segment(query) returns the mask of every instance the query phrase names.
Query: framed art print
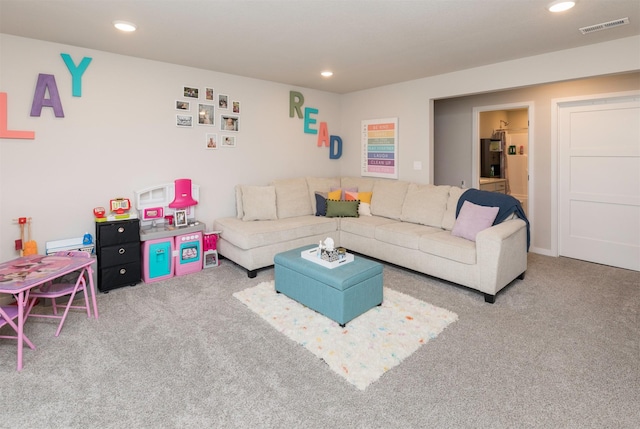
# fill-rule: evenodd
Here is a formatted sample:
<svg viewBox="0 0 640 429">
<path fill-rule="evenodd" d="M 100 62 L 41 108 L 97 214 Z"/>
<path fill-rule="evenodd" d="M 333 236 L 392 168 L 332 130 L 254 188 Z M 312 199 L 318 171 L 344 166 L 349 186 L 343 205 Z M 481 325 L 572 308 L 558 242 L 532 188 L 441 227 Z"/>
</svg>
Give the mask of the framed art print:
<svg viewBox="0 0 640 429">
<path fill-rule="evenodd" d="M 189 111 L 190 109 L 190 101 L 176 100 L 175 109 L 181 111 Z"/>
<path fill-rule="evenodd" d="M 389 178 L 398 179 L 398 117 L 382 119 L 364 120 L 361 124 L 361 175 L 383 178 Z"/>
<path fill-rule="evenodd" d="M 235 136 L 227 135 L 222 135 L 221 138 L 221 146 L 224 147 L 232 148 L 236 147 L 236 138 Z"/>
<path fill-rule="evenodd" d="M 196 87 L 188 86 L 184 86 L 183 89 L 183 96 L 187 98 L 195 98 L 195 99 L 199 98 L 199 89 Z"/>
<path fill-rule="evenodd" d="M 208 134 L 210 133 L 206 134 L 206 149 L 211 150 L 213 150 L 218 149 L 218 143 L 217 134 Z"/>
<path fill-rule="evenodd" d="M 205 87 L 205 99 L 208 101 L 214 101 L 214 88 L 212 87 Z"/>
<path fill-rule="evenodd" d="M 236 116 L 225 115 L 221 115 L 221 120 L 220 127 L 221 131 L 239 131 L 239 118 Z"/>
<path fill-rule="evenodd" d="M 214 105 L 210 104 L 198 104 L 198 125 L 205 125 L 214 126 Z"/>
<path fill-rule="evenodd" d="M 218 108 L 223 110 L 227 110 L 228 108 L 228 95 L 220 94 L 218 94 Z"/>
<path fill-rule="evenodd" d="M 181 127 L 193 127 L 193 116 L 189 115 L 185 115 L 177 114 L 176 117 L 176 126 Z"/>
</svg>

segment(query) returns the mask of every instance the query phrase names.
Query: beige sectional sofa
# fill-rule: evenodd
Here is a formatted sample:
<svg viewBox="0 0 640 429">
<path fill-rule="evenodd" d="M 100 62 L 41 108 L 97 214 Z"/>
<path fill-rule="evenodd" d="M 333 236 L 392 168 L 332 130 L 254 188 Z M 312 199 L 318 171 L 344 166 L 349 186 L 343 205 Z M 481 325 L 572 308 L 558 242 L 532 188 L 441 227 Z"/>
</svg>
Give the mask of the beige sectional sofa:
<svg viewBox="0 0 640 429">
<path fill-rule="evenodd" d="M 302 177 L 276 180 L 267 186 L 236 185 L 237 216 L 214 220 L 214 229 L 221 231 L 218 246 L 218 253 L 248 270 L 249 277 L 255 277 L 258 269 L 272 266 L 275 254 L 298 247 L 316 243 L 330 236 L 339 245 L 351 251 L 462 285 L 483 292 L 486 302 L 494 302 L 496 293 L 517 278 L 523 279 L 527 266 L 527 223 L 515 215 L 478 233 L 474 241 L 453 235 L 458 201 L 465 190 L 454 186 L 439 186 L 365 177 Z M 336 217 L 316 216 L 316 201 L 324 202 L 322 197 L 333 189 L 348 190 L 361 196 L 357 217 Z M 332 208 L 338 203 L 329 201 Z M 370 198 L 370 203 L 362 202 Z"/>
</svg>

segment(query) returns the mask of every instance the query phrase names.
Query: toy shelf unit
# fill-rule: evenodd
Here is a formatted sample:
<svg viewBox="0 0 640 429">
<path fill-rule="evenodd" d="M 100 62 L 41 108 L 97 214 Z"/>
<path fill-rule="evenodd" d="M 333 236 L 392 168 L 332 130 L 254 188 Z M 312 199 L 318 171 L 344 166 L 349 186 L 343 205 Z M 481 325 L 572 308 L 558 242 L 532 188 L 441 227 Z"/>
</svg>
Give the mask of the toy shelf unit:
<svg viewBox="0 0 640 429">
<path fill-rule="evenodd" d="M 96 244 L 98 289 L 105 293 L 113 289 L 125 286 L 132 286 L 140 282 L 141 276 L 140 249 L 140 231 L 138 219 L 126 219 L 128 220 L 96 222 Z"/>
</svg>

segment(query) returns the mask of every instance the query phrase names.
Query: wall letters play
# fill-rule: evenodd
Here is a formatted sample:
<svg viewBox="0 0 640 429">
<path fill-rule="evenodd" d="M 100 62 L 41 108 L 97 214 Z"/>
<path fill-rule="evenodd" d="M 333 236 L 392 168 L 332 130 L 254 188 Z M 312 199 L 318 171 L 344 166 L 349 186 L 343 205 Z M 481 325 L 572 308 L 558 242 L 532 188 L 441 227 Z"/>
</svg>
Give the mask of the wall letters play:
<svg viewBox="0 0 640 429">
<path fill-rule="evenodd" d="M 41 117 L 42 107 L 52 107 L 55 117 L 64 118 L 64 113 L 62 104 L 54 75 L 40 73 L 38 76 L 35 92 L 33 98 L 30 116 L 35 117 Z M 72 96 L 77 97 L 82 97 L 82 77 L 93 58 L 88 57 L 84 57 L 80 63 L 76 65 L 69 54 L 62 53 L 60 54 L 72 77 Z M 35 131 L 17 131 L 8 129 L 7 116 L 8 109 L 6 93 L 0 91 L 0 138 L 15 139 L 35 139 Z M 46 98 L 48 93 L 49 98 Z"/>
</svg>

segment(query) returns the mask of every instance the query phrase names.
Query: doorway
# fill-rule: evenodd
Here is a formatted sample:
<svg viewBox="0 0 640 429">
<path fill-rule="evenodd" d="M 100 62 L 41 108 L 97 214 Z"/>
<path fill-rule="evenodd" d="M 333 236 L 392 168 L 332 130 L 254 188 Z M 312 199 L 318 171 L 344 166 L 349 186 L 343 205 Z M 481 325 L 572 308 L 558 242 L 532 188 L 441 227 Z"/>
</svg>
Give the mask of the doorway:
<svg viewBox="0 0 640 429">
<path fill-rule="evenodd" d="M 497 192 L 501 192 L 511 195 L 519 200 L 528 218 L 532 220 L 533 205 L 529 198 L 532 179 L 529 173 L 531 171 L 533 140 L 532 131 L 533 101 L 513 104 L 473 107 L 473 168 L 472 175 L 474 188 Z"/>
</svg>

